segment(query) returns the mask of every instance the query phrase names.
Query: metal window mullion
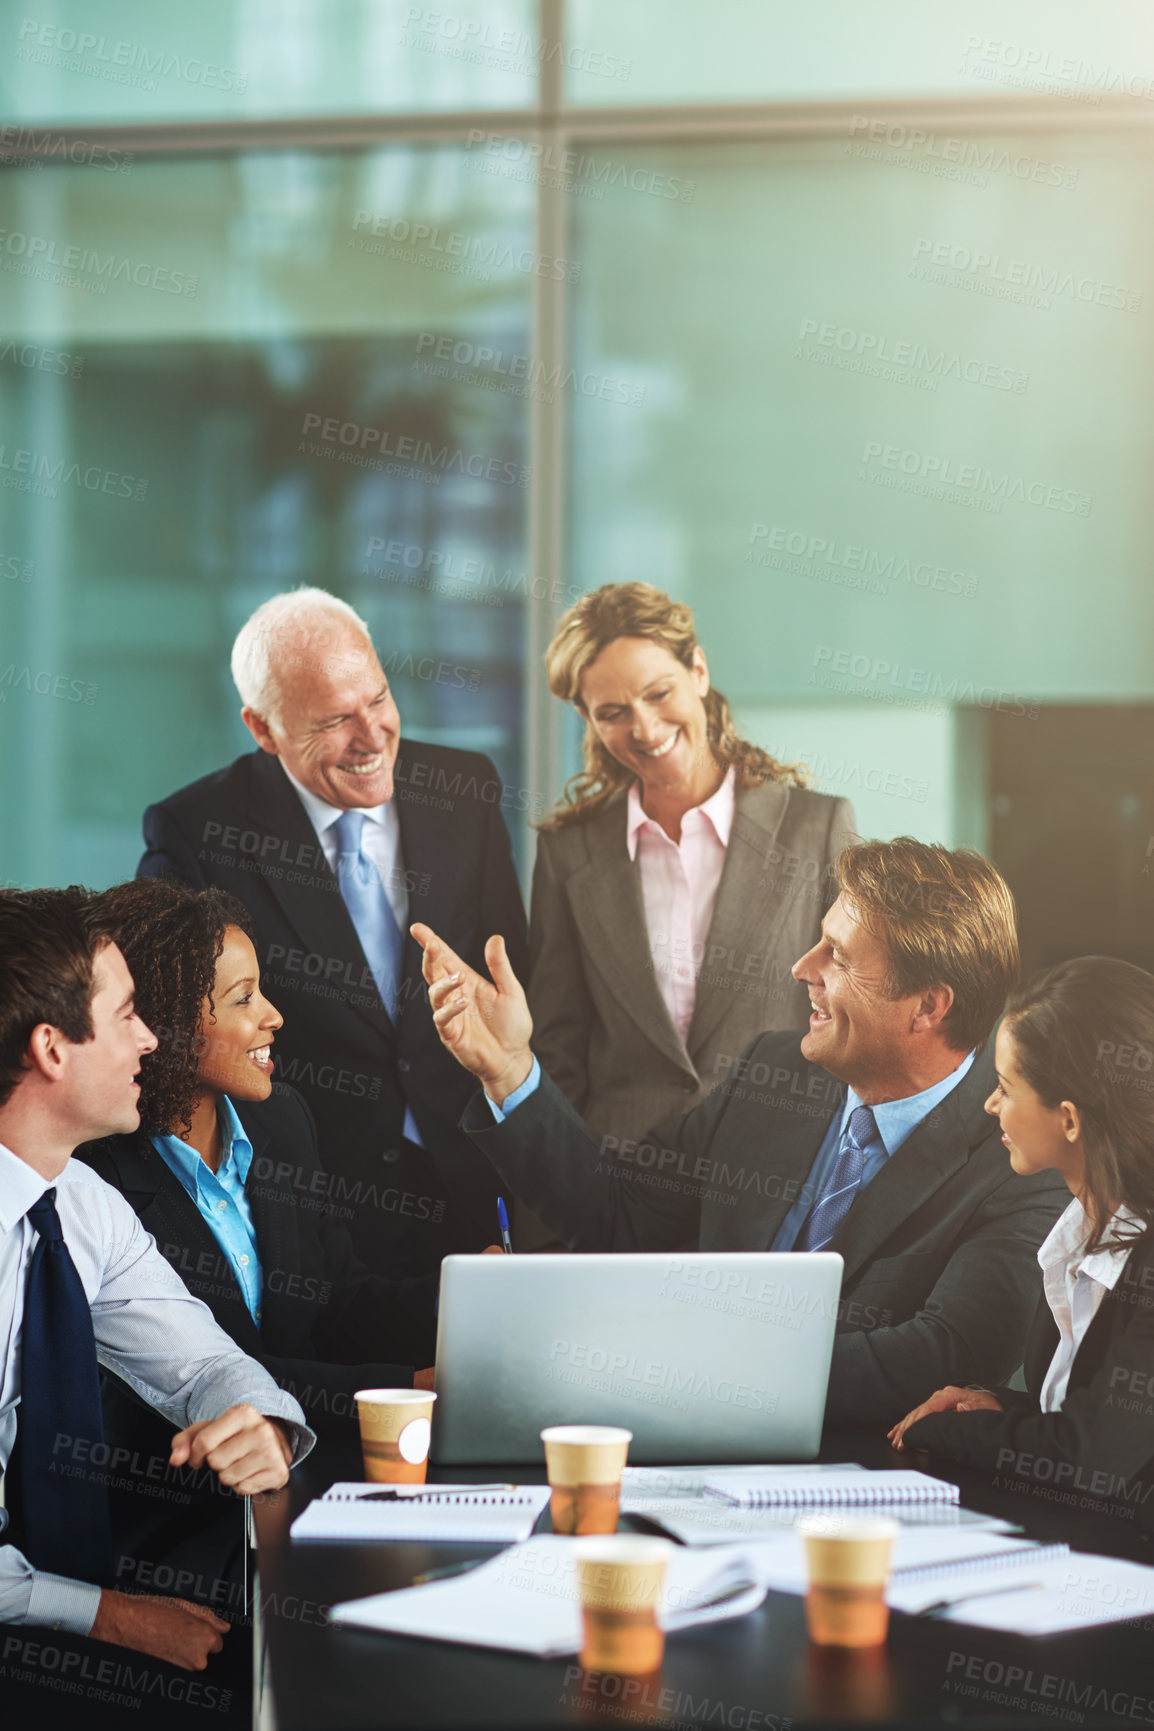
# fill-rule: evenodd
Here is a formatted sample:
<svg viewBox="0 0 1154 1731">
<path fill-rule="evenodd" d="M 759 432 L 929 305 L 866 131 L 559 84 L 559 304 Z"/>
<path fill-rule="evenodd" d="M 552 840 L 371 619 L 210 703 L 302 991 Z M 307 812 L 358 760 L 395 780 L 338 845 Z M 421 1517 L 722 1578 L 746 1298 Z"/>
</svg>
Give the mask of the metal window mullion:
<svg viewBox="0 0 1154 1731">
<path fill-rule="evenodd" d="M 67 166 L 67 146 L 73 143 L 132 151 L 137 161 L 163 156 L 269 150 L 352 149 L 402 142 L 435 144 L 467 142 L 471 133 L 542 134 L 547 142 L 560 130 L 570 139 L 588 145 L 683 139 L 725 141 L 746 138 L 847 138 L 873 120 L 892 126 L 931 126 L 938 133 L 1148 131 L 1154 120 L 1154 105 L 1140 98 L 1106 98 L 1096 105 L 1081 105 L 1053 95 L 930 99 L 921 97 L 813 102 L 769 102 L 641 105 L 614 107 L 566 107 L 559 89 L 555 106 L 504 110 L 471 109 L 420 114 L 279 117 L 275 119 L 60 126 L 15 123 L 19 156 L 7 168 L 18 173 L 20 160 L 42 155 L 50 165 Z M 543 93 L 560 84 L 560 56 L 555 56 L 541 70 Z M 542 15 L 560 12 L 560 0 L 540 0 Z"/>
<path fill-rule="evenodd" d="M 532 822 L 555 803 L 564 769 L 561 710 L 546 686 L 543 656 L 562 608 L 564 469 L 564 393 L 539 382 L 557 375 L 565 360 L 565 282 L 554 280 L 552 271 L 535 272 L 532 297 L 531 372 L 533 382 L 529 398 L 530 490 L 528 504 L 528 585 L 524 711 L 526 747 L 523 760 Z M 562 259 L 566 253 L 566 218 L 564 197 L 553 176 L 542 166 L 536 192 L 536 250 L 539 257 Z M 542 56 L 538 122 L 545 142 L 564 148 L 563 132 L 555 123 L 563 99 L 561 55 Z M 562 41 L 564 0 L 539 0 L 539 40 L 551 44 Z M 527 858 L 531 869 L 535 838 L 531 830 Z"/>
</svg>

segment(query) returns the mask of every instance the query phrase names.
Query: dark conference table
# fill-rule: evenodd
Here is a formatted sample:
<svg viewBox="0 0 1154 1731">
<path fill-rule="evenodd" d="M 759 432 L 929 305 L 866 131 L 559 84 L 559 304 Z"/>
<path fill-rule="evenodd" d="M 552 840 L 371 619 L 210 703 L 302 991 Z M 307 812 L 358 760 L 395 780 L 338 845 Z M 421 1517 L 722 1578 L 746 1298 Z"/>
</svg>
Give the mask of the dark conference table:
<svg viewBox="0 0 1154 1731">
<path fill-rule="evenodd" d="M 495 1553 L 500 1547 L 414 1544 L 292 1545 L 288 1521 L 332 1480 L 361 1478 L 359 1450 L 321 1444 L 287 1489 L 255 1506 L 261 1630 L 278 1731 L 433 1731 L 613 1724 L 756 1731 L 861 1725 L 916 1727 L 1109 1726 L 1154 1727 L 1154 1619 L 1032 1640 L 894 1614 L 886 1648 L 860 1654 L 819 1651 L 807 1642 L 802 1599 L 773 1592 L 752 1615 L 670 1637 L 659 1677 L 643 1681 L 580 1673 L 576 1659 L 554 1661 L 336 1628 L 325 1622 L 329 1604 L 409 1584 L 418 1572 Z M 820 1458 L 874 1467 L 916 1466 L 960 1484 L 963 1504 L 1022 1523 L 1031 1538 L 1066 1540 L 1073 1548 L 1154 1563 L 1154 1550 L 1129 1523 L 1058 1505 L 1042 1494 L 1014 1495 L 943 1461 L 913 1454 L 897 1456 L 873 1433 L 827 1433 Z M 430 1480 L 543 1482 L 543 1468 L 430 1469 Z"/>
</svg>

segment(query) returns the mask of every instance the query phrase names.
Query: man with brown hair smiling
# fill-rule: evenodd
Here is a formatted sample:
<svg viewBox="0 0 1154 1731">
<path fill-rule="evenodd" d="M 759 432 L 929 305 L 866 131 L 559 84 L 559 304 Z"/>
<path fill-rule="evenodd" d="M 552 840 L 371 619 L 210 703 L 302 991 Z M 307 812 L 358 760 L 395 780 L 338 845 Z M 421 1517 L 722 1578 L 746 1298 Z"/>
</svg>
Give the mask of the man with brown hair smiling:
<svg viewBox="0 0 1154 1731">
<path fill-rule="evenodd" d="M 978 854 L 904 839 L 849 847 L 838 859 L 839 896 L 823 921 L 821 939 L 793 968 L 813 1006 L 806 1033 L 765 1032 L 725 1065 L 725 1080 L 691 1112 L 660 1125 L 637 1146 L 595 1136 L 543 1073 L 531 1050 L 532 1018 L 499 938 L 486 948 L 492 984 L 470 969 L 427 927 L 416 927 L 440 1038 L 485 1088 L 467 1106 L 463 1125 L 526 1204 L 574 1250 L 672 1251 L 692 1241 L 702 1250 L 839 1251 L 846 1263 L 826 1412 L 829 1423 L 895 1422 L 931 1387 L 1004 1378 L 1016 1368 L 1041 1289 L 1035 1254 L 1065 1202 L 1051 1176 L 1016 1177 L 983 1104 L 995 1084 L 988 1038 L 1019 968 L 1013 899 L 996 869 Z"/>
<path fill-rule="evenodd" d="M 173 1423 L 170 1467 L 210 1468 L 223 1485 L 243 1496 L 280 1487 L 314 1440 L 298 1404 L 229 1339 L 171 1269 L 124 1199 L 70 1155 L 82 1140 L 138 1126 L 139 1062 L 158 1042 L 134 1011 L 132 978 L 93 897 L 72 890 L 0 893 L 0 1343 L 0 1473 L 7 1468 L 18 1542 L 0 1544 L 0 1622 L 42 1625 L 119 1645 L 200 1671 L 229 1626 L 201 1605 L 113 1590 L 116 1572 L 104 1479 L 97 1466 L 104 1447 L 97 1362 L 116 1372 Z"/>
</svg>

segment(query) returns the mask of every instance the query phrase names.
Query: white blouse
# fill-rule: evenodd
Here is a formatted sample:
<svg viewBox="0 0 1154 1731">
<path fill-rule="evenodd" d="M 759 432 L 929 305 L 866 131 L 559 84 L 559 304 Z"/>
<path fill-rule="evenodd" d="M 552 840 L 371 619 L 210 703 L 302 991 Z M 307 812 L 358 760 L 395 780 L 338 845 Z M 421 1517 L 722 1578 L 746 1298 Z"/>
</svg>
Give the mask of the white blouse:
<svg viewBox="0 0 1154 1731">
<path fill-rule="evenodd" d="M 1041 1411 L 1052 1412 L 1062 1408 L 1074 1357 L 1106 1295 L 1117 1284 L 1130 1249 L 1100 1250 L 1087 1257 L 1083 1252 L 1090 1233 L 1090 1223 L 1079 1199 L 1073 1199 L 1038 1250 L 1038 1261 L 1042 1270 L 1045 1295 L 1059 1330 L 1060 1340 L 1043 1383 L 1040 1398 Z M 1132 1223 L 1140 1227 L 1143 1223 L 1123 1206 L 1112 1216 L 1106 1236 L 1111 1237 L 1116 1226 Z"/>
<path fill-rule="evenodd" d="M 639 783 L 633 782 L 628 795 L 626 841 L 630 859 L 640 858 L 641 888 L 655 978 L 681 1040 L 687 1039 L 694 1009 L 697 985 L 735 813 L 735 778 L 732 766 L 716 793 L 682 817 L 680 842 L 674 842 L 656 821 L 648 817 L 641 804 Z"/>
</svg>

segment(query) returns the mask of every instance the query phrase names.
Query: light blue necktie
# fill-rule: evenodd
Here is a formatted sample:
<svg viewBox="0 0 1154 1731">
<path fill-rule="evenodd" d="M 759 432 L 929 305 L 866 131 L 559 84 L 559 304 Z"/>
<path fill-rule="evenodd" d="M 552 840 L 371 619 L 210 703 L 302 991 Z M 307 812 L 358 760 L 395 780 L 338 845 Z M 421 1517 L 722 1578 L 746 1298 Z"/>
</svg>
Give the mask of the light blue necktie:
<svg viewBox="0 0 1154 1731">
<path fill-rule="evenodd" d="M 879 1137 L 872 1109 L 861 1104 L 852 1113 L 843 1136 L 842 1149 L 822 1193 L 804 1223 L 795 1245 L 797 1251 L 815 1251 L 823 1249 L 832 1239 L 853 1205 L 861 1184 L 865 1149 Z"/>
<path fill-rule="evenodd" d="M 338 844 L 337 876 L 342 897 L 350 915 L 383 1003 L 391 1019 L 395 1022 L 403 953 L 403 938 L 376 867 L 363 851 L 364 811 L 347 811 L 330 826 Z"/>
</svg>

